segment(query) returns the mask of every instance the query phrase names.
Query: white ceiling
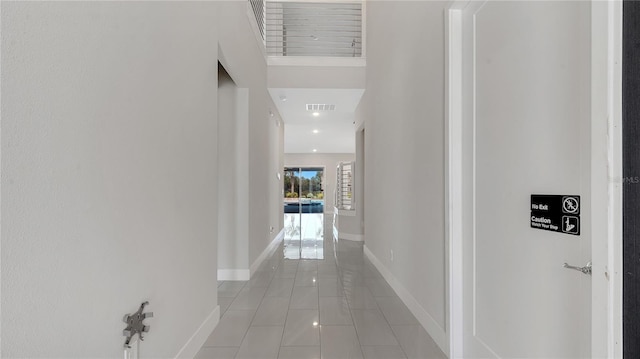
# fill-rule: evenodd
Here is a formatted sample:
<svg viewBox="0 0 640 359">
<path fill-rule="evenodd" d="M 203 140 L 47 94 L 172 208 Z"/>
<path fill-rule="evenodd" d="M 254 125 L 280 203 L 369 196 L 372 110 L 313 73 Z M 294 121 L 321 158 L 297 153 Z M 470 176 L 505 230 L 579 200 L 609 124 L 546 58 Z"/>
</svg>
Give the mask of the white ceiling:
<svg viewBox="0 0 640 359">
<path fill-rule="evenodd" d="M 314 148 L 319 153 L 355 153 L 355 142 L 354 113 L 364 91 L 363 89 L 311 89 L 289 88 L 270 88 L 269 92 L 285 124 L 284 153 L 313 153 Z M 314 118 L 313 111 L 306 111 L 306 104 L 336 104 L 335 111 L 319 111 L 320 115 Z M 287 101 L 281 101 L 284 97 Z M 317 134 L 312 131 L 318 130 Z"/>
</svg>

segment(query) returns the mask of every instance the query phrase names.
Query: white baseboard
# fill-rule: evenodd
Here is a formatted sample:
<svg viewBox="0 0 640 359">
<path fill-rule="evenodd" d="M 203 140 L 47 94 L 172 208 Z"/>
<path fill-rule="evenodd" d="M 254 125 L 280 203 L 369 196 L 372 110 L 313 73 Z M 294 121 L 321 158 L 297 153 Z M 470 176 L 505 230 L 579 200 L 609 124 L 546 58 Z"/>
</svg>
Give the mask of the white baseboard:
<svg viewBox="0 0 640 359">
<path fill-rule="evenodd" d="M 260 266 L 277 248 L 280 243 L 284 237 L 284 228 L 282 228 L 272 241 L 258 257 L 253 263 L 250 267 L 250 274 L 255 273 Z"/>
<path fill-rule="evenodd" d="M 250 271 L 247 269 L 217 269 L 217 280 L 222 281 L 246 281 L 250 279 Z"/>
<path fill-rule="evenodd" d="M 341 239 L 353 241 L 364 241 L 364 235 L 360 234 L 352 234 L 338 231 L 338 238 Z"/>
<path fill-rule="evenodd" d="M 364 235 L 362 234 L 352 234 L 343 232 L 339 232 L 335 225 L 331 228 L 333 228 L 333 237 L 336 239 L 341 240 L 339 239 L 354 241 L 364 241 Z"/>
<path fill-rule="evenodd" d="M 378 270 L 415 317 L 444 353 L 449 353 L 447 333 L 436 321 L 419 303 L 410 293 L 365 245 L 364 248 L 364 253 L 369 260 L 373 263 L 377 270 Z"/>
<path fill-rule="evenodd" d="M 250 280 L 251 275 L 256 272 L 259 267 L 276 249 L 284 237 L 284 228 L 283 228 L 248 269 L 218 269 L 217 274 L 218 275 L 217 279 L 223 281 L 221 280 L 232 281 L 246 281 Z"/>
<path fill-rule="evenodd" d="M 193 359 L 197 354 L 218 324 L 220 319 L 220 306 L 217 306 L 209 315 L 196 331 L 178 353 L 175 358 L 178 359 Z"/>
</svg>

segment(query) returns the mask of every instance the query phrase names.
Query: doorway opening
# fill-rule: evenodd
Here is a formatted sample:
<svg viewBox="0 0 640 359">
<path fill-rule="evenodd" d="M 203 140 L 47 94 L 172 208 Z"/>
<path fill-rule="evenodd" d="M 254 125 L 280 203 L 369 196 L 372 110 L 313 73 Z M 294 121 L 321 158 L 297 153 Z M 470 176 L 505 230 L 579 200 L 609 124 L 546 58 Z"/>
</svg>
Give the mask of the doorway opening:
<svg viewBox="0 0 640 359">
<path fill-rule="evenodd" d="M 324 231 L 324 171 L 324 167 L 286 167 L 284 171 L 284 255 L 285 259 L 324 259 L 323 247 Z"/>
<path fill-rule="evenodd" d="M 225 209 L 218 212 L 218 280 L 241 280 L 248 279 L 248 271 L 241 272 L 239 268 L 248 268 L 247 260 L 242 260 L 239 254 L 238 244 L 240 235 L 236 223 L 239 207 L 237 198 L 238 188 L 237 182 L 234 177 L 237 160 L 234 153 L 230 151 L 220 151 L 222 148 L 236 148 L 236 125 L 238 121 L 238 115 L 237 107 L 239 90 L 237 85 L 222 63 L 218 61 L 218 97 L 217 101 L 218 121 L 218 167 L 226 169 L 226 171 L 220 171 L 218 177 L 218 206 Z"/>
</svg>

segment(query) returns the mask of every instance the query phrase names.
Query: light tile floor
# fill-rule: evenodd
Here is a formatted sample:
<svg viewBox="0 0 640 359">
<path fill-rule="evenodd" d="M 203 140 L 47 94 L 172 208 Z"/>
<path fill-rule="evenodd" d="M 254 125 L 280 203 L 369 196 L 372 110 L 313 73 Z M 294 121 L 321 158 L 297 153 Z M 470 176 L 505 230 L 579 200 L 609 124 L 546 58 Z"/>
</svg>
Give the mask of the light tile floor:
<svg viewBox="0 0 640 359">
<path fill-rule="evenodd" d="M 446 357 L 371 263 L 364 256 L 361 243 L 346 241 L 325 241 L 323 246 L 325 255 L 323 260 L 293 260 L 284 258 L 282 245 L 250 281 L 220 282 L 218 288 L 222 319 L 195 358 L 201 359 L 279 358 L 300 359 L 325 359 L 376 358 L 380 359 L 413 358 L 441 359 Z"/>
</svg>

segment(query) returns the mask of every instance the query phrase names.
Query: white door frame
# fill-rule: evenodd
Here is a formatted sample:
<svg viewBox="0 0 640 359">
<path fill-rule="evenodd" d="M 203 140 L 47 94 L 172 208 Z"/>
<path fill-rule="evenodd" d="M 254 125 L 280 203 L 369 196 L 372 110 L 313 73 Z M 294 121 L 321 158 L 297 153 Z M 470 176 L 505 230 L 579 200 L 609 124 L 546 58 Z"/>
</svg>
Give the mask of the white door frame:
<svg viewBox="0 0 640 359">
<path fill-rule="evenodd" d="M 592 338 L 591 349 L 593 358 L 622 358 L 622 141 L 621 137 L 622 81 L 622 0 L 608 0 L 604 1 L 592 1 L 591 106 L 591 186 L 592 210 L 591 219 L 593 274 L 592 279 Z M 471 235 L 464 209 L 473 204 L 473 194 L 465 184 L 463 177 L 473 160 L 469 155 L 468 147 L 473 146 L 473 129 L 463 126 L 463 111 L 471 105 L 465 99 L 474 93 L 465 80 L 470 63 L 465 63 L 464 53 L 474 45 L 463 35 L 463 12 L 479 8 L 482 2 L 467 0 L 455 0 L 445 15 L 446 93 L 445 136 L 445 229 L 447 257 L 447 327 L 449 335 L 449 358 L 464 358 L 464 297 L 463 287 L 464 277 L 464 236 Z"/>
<path fill-rule="evenodd" d="M 469 0 L 454 2 L 449 10 L 445 14 L 445 67 L 446 78 L 445 85 L 445 213 L 445 247 L 448 264 L 446 270 L 446 288 L 448 300 L 446 314 L 446 323 L 449 345 L 449 359 L 464 358 L 463 348 L 464 327 L 463 312 L 464 307 L 463 296 L 463 220 L 462 211 L 463 205 L 462 164 L 463 160 L 462 147 L 463 143 L 462 126 L 462 93 L 463 89 L 462 78 L 462 46 L 462 11 L 469 4 Z"/>
<path fill-rule="evenodd" d="M 593 266 L 592 288 L 592 358 L 622 358 L 622 111 L 622 0 L 609 0 L 607 1 L 592 1 L 592 63 L 591 100 L 592 104 L 591 119 L 591 143 L 592 253 Z"/>
</svg>

